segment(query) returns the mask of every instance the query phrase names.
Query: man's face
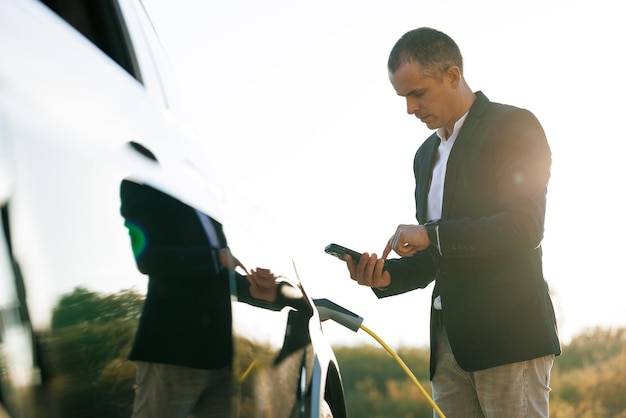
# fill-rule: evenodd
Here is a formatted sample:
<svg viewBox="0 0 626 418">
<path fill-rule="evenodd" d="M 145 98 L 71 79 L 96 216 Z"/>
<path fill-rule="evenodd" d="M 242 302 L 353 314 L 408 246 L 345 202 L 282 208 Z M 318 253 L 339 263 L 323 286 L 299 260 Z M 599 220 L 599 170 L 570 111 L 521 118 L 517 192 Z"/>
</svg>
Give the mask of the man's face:
<svg viewBox="0 0 626 418">
<path fill-rule="evenodd" d="M 431 129 L 437 129 L 441 127 L 452 129 L 456 121 L 454 117 L 455 102 L 454 83 L 450 76 L 445 72 L 437 79 L 425 74 L 418 63 L 406 62 L 394 73 L 389 75 L 391 83 L 398 95 L 406 99 L 408 114 L 413 114 Z"/>
</svg>

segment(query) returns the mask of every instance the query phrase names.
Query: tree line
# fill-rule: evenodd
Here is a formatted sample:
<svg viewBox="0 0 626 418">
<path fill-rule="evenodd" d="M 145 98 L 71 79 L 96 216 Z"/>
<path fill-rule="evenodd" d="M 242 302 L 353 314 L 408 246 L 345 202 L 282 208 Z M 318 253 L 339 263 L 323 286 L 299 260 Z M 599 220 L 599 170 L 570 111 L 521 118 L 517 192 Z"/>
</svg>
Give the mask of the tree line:
<svg viewBox="0 0 626 418">
<path fill-rule="evenodd" d="M 626 418 L 626 328 L 608 329 L 600 327 L 584 331 L 563 347 L 563 354 L 556 358 L 551 374 L 550 417 L 555 418 Z M 355 347 L 335 346 L 334 350 L 339 364 L 343 381 L 349 418 L 432 418 L 432 410 L 425 398 L 397 363 L 384 349 L 372 346 L 359 346 Z M 429 348 L 404 347 L 397 350 L 398 354 L 415 375 L 425 389 L 430 393 L 429 372 Z"/>
<path fill-rule="evenodd" d="M 61 298 L 54 310 L 51 329 L 38 334 L 45 395 L 42 404 L 41 416 L 70 418 L 86 416 L 87 412 L 103 417 L 128 417 L 132 408 L 135 367 L 127 358 L 145 297 L 131 289 L 112 294 L 102 294 L 83 288 L 77 288 Z M 594 328 L 581 333 L 563 348 L 563 354 L 556 359 L 552 371 L 550 417 L 555 418 L 626 418 L 626 328 Z M 432 418 L 432 407 L 400 366 L 382 347 L 370 345 L 356 346 L 334 346 L 344 387 L 348 417 L 353 418 Z M 427 347 L 401 347 L 396 351 L 425 389 L 430 392 L 429 373 L 429 351 Z"/>
</svg>

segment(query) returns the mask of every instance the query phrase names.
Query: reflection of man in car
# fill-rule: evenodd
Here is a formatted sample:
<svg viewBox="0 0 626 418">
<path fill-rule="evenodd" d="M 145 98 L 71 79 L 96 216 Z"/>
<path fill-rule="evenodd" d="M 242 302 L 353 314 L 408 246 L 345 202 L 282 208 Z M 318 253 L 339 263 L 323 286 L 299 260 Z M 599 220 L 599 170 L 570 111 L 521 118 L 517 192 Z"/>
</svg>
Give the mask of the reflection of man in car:
<svg viewBox="0 0 626 418">
<path fill-rule="evenodd" d="M 129 358 L 137 364 L 137 381 L 133 416 L 137 418 L 215 417 L 230 417 L 232 379 L 231 366 L 233 346 L 231 328 L 230 277 L 235 277 L 238 296 L 243 299 L 255 298 L 271 302 L 276 299 L 275 276 L 267 269 L 253 269 L 244 277 L 233 270 L 241 264 L 230 254 L 222 227 L 216 220 L 151 186 L 124 180 L 121 185 L 121 211 L 130 235 L 133 250 L 138 269 L 149 276 L 148 290 L 141 318 Z M 135 144 L 134 148 L 157 161 L 150 152 Z"/>
</svg>

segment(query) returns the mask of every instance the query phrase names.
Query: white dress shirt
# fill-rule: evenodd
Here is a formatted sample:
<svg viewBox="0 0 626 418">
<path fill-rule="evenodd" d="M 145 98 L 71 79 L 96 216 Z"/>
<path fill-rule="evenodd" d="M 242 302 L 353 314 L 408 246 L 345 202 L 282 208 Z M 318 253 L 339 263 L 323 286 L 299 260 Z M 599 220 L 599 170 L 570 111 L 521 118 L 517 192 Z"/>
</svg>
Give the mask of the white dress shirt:
<svg viewBox="0 0 626 418">
<path fill-rule="evenodd" d="M 433 166 L 431 183 L 427 199 L 427 211 L 426 216 L 428 221 L 433 221 L 441 219 L 444 187 L 447 165 L 450 153 L 460 130 L 468 114 L 467 111 L 455 124 L 451 135 L 447 138 L 444 137 L 445 133 L 443 128 L 439 128 L 436 132 L 441 141 L 438 147 Z M 434 301 L 433 305 L 435 309 L 442 310 L 441 296 L 437 296 Z M 438 247 L 441 254 L 441 248 L 438 242 Z"/>
</svg>

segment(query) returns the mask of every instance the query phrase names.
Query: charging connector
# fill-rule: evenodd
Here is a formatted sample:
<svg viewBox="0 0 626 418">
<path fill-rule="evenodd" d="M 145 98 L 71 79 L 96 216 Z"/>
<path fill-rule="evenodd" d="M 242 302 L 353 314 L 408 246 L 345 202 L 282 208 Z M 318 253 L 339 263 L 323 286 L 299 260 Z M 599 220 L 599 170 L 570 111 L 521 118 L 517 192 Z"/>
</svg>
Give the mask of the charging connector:
<svg viewBox="0 0 626 418">
<path fill-rule="evenodd" d="M 445 416 L 429 394 L 423 387 L 408 367 L 392 348 L 387 345 L 381 338 L 363 324 L 363 318 L 332 302 L 327 299 L 312 299 L 317 308 L 322 321 L 331 319 L 338 323 L 355 332 L 361 329 L 367 333 L 372 337 L 394 358 L 427 400 L 432 407 L 437 413 L 440 418 L 445 418 Z"/>
<path fill-rule="evenodd" d="M 314 299 L 313 301 L 318 311 L 322 321 L 329 319 L 331 319 L 356 333 L 358 331 L 363 321 L 363 318 L 327 299 Z"/>
</svg>

